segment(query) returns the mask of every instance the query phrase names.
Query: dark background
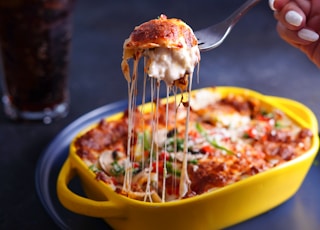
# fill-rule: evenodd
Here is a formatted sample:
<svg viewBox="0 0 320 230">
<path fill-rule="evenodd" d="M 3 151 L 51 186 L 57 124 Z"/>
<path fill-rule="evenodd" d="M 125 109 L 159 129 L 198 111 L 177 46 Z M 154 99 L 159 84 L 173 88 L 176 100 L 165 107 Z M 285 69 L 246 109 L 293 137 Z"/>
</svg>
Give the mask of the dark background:
<svg viewBox="0 0 320 230">
<path fill-rule="evenodd" d="M 245 1 L 235 0 L 199 0 L 195 1 L 187 0 L 163 1 L 147 0 L 124 1 L 98 0 L 77 0 L 74 17 L 74 28 L 69 85 L 71 96 L 71 108 L 68 117 L 48 125 L 31 122 L 12 122 L 6 119 L 2 109 L 0 112 L 0 229 L 54 229 L 58 228 L 47 213 L 38 198 L 35 186 L 35 171 L 39 157 L 54 137 L 73 121 L 82 115 L 98 107 L 127 98 L 127 85 L 122 75 L 120 67 L 123 43 L 135 26 L 158 16 L 163 13 L 170 17 L 181 18 L 195 30 L 205 27 L 218 22 L 227 16 L 239 5 Z M 320 119 L 320 103 L 320 76 L 319 71 L 304 55 L 281 40 L 278 36 L 275 29 L 276 23 L 266 1 L 262 1 L 239 22 L 221 46 L 216 49 L 203 54 L 200 66 L 200 84 L 194 83 L 193 88 L 208 86 L 230 85 L 250 88 L 266 94 L 281 96 L 297 100 L 311 108 Z M 294 223 L 288 223 L 296 218 L 292 215 L 292 219 L 286 221 L 278 217 L 275 222 L 263 222 L 259 229 L 274 229 L 289 226 L 293 229 L 301 229 L 301 225 Z M 320 213 L 313 213 L 314 218 L 306 215 L 305 224 L 310 223 L 310 228 L 303 229 L 316 229 L 318 222 L 311 222 L 320 219 Z M 234 226 L 234 229 L 246 229 L 247 224 Z M 291 199 L 287 205 L 286 211 L 292 204 Z M 282 206 L 275 211 L 281 210 Z"/>
</svg>

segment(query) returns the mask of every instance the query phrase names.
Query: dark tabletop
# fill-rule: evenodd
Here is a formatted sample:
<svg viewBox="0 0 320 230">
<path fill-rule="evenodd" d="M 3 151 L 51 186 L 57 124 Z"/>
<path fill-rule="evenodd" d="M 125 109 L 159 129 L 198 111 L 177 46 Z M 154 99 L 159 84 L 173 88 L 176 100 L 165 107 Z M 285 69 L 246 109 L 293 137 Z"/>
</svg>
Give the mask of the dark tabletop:
<svg viewBox="0 0 320 230">
<path fill-rule="evenodd" d="M 74 17 L 74 29 L 69 86 L 71 94 L 71 108 L 68 117 L 48 125 L 31 122 L 12 122 L 6 119 L 2 109 L 0 112 L 0 229 L 54 229 L 58 228 L 40 201 L 36 192 L 35 179 L 35 171 L 40 156 L 53 139 L 67 126 L 79 117 L 96 108 L 127 98 L 126 82 L 122 75 L 120 67 L 123 40 L 128 37 L 134 26 L 158 16 L 163 13 L 170 17 L 181 18 L 195 30 L 220 21 L 230 13 L 243 1 L 237 0 L 201 0 L 193 1 L 185 0 L 165 1 L 148 0 L 122 1 L 100 0 L 78 0 Z M 200 69 L 200 82 L 193 84 L 194 88 L 209 86 L 228 85 L 245 87 L 259 91 L 265 94 L 287 97 L 302 102 L 314 111 L 318 119 L 320 118 L 320 89 L 320 71 L 304 55 L 281 40 L 276 33 L 273 14 L 267 5 L 267 1 L 263 1 L 244 17 L 234 29 L 224 43 L 215 50 L 202 54 Z M 285 221 L 279 217 L 272 217 L 274 221 L 266 221 L 259 225 L 261 229 L 284 229 L 288 228 L 293 229 L 316 229 L 320 224 L 320 212 L 310 215 L 298 212 Z M 287 210 L 300 204 L 298 198 L 293 198 L 271 212 L 280 213 L 281 208 Z M 257 221 L 264 221 L 258 217 L 248 222 L 233 227 L 232 229 L 244 229 Z M 295 218 L 302 220 L 303 226 L 293 222 Z M 310 196 L 316 193 L 312 190 Z"/>
</svg>

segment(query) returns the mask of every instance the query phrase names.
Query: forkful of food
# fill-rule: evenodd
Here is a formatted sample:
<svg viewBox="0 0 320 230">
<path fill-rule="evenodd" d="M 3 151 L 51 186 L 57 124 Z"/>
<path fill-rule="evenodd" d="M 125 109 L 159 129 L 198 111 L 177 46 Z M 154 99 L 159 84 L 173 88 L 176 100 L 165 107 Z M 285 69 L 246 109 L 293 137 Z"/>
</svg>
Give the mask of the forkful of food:
<svg viewBox="0 0 320 230">
<path fill-rule="evenodd" d="M 236 10 L 227 18 L 219 23 L 200 30 L 194 32 L 198 40 L 198 44 L 200 51 L 208 51 L 217 47 L 222 44 L 222 43 L 231 31 L 232 29 L 236 24 L 251 8 L 257 4 L 261 0 L 248 0 Z"/>
</svg>

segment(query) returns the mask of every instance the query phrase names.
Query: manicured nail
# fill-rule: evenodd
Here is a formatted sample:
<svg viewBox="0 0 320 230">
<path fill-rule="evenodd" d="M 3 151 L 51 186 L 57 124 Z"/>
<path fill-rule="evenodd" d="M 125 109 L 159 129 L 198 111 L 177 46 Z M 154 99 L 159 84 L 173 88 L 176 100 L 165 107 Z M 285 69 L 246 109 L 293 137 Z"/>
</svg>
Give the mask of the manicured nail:
<svg viewBox="0 0 320 230">
<path fill-rule="evenodd" d="M 285 18 L 286 22 L 294 26 L 300 26 L 303 20 L 303 17 L 295 11 L 288 11 L 285 16 Z"/>
<path fill-rule="evenodd" d="M 298 32 L 298 36 L 302 39 L 304 40 L 313 42 L 318 40 L 320 35 L 315 32 L 311 30 L 307 29 L 302 29 Z"/>
<path fill-rule="evenodd" d="M 270 6 L 271 10 L 276 11 L 276 9 L 274 7 L 274 1 L 276 0 L 269 0 L 269 8 Z"/>
</svg>

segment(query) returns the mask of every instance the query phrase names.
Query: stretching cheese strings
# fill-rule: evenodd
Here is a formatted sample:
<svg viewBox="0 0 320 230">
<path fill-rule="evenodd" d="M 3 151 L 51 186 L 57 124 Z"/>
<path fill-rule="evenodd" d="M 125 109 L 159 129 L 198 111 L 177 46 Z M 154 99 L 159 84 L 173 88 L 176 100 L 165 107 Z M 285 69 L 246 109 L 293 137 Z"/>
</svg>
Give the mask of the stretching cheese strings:
<svg viewBox="0 0 320 230">
<path fill-rule="evenodd" d="M 144 148 L 140 147 L 141 157 L 143 166 L 149 164 L 147 172 L 147 181 L 144 193 L 144 201 L 154 202 L 152 187 L 154 187 L 157 192 L 161 193 L 161 202 L 166 202 L 166 180 L 167 178 L 166 157 L 163 158 L 162 175 L 160 177 L 159 152 L 158 143 L 154 143 L 160 130 L 159 122 L 160 90 L 160 82 L 158 79 L 150 78 L 150 85 L 151 101 L 154 101 L 150 109 L 151 109 L 150 113 L 152 114 L 151 127 L 152 127 L 150 141 L 150 154 L 148 158 L 145 158 L 144 153 Z M 177 138 L 176 133 L 177 111 L 179 106 L 184 105 L 187 112 L 185 128 L 182 166 L 179 185 L 171 182 L 172 190 L 178 190 L 174 186 L 179 186 L 179 198 L 182 199 L 187 193 L 189 188 L 190 182 L 187 171 L 188 133 L 190 106 L 188 101 L 190 98 L 192 76 L 191 74 L 188 88 L 187 97 L 181 100 L 188 100 L 185 102 L 177 102 L 177 87 L 166 85 L 166 96 L 165 129 L 165 133 L 169 132 L 168 128 L 169 116 L 169 100 L 168 100 L 171 90 L 173 93 L 176 107 L 174 117 L 174 132 L 173 136 L 174 140 L 174 153 L 177 153 Z M 139 60 L 134 60 L 133 76 L 134 76 L 128 84 L 129 99 L 128 108 L 128 139 L 127 162 L 125 172 L 125 178 L 123 186 L 123 190 L 129 193 L 132 191 L 132 163 L 135 159 L 136 154 L 132 148 L 132 140 L 135 134 L 134 130 L 137 123 L 138 122 L 135 117 L 135 111 L 137 108 L 137 93 L 138 71 L 136 67 Z M 145 73 L 143 81 L 142 105 L 139 107 L 141 114 L 145 111 L 146 93 L 147 84 L 146 83 L 148 77 Z M 140 118 L 140 126 L 144 131 L 145 120 Z M 161 192 L 159 191 L 159 178 L 163 178 L 161 184 L 162 187 Z M 145 140 L 145 136 L 142 137 L 142 146 L 149 140 Z M 164 152 L 167 153 L 167 144 L 165 141 Z"/>
<path fill-rule="evenodd" d="M 192 75 L 188 76 L 190 77 L 189 86 L 187 96 L 188 94 L 187 110 L 187 115 L 186 119 L 184 140 L 183 158 L 181 175 L 180 179 L 179 192 L 179 197 L 180 199 L 184 197 L 188 191 L 189 189 L 190 181 L 188 175 L 187 169 L 187 165 L 188 141 L 189 126 L 190 114 L 190 105 L 189 101 L 191 97 L 190 95 L 192 86 Z"/>
<path fill-rule="evenodd" d="M 142 24 L 133 31 L 128 39 L 124 43 L 123 59 L 121 65 L 124 75 L 128 82 L 128 128 L 127 155 L 123 188 L 123 192 L 128 195 L 133 191 L 137 192 L 136 183 L 138 179 L 139 185 L 138 193 L 143 193 L 143 200 L 153 202 L 164 202 L 168 200 L 166 196 L 172 196 L 168 199 L 182 199 L 188 192 L 190 184 L 187 171 L 188 137 L 188 131 L 190 108 L 189 102 L 177 101 L 177 89 L 188 94 L 187 101 L 190 97 L 192 75 L 195 67 L 200 62 L 200 53 L 196 39 L 191 28 L 179 19 L 168 19 L 164 14 L 158 18 Z M 141 57 L 144 57 L 144 77 L 143 82 L 142 105 L 137 107 L 138 64 Z M 177 137 L 177 108 L 183 105 L 186 111 L 185 132 L 184 137 Z M 151 107 L 145 110 L 151 115 L 148 120 L 144 120 L 144 114 L 146 99 L 147 80 L 150 79 Z M 160 96 L 161 82 L 165 83 L 166 87 L 165 114 L 161 103 Z M 169 96 L 172 91 L 175 98 L 175 110 L 174 117 L 170 119 Z M 140 161 L 142 165 L 142 171 L 137 179 L 133 164 Z M 172 136 L 168 137 L 168 134 L 172 135 L 174 129 L 173 137 L 174 143 L 170 143 L 171 150 L 167 152 L 168 139 L 172 140 Z M 128 60 L 133 58 L 133 70 L 131 75 Z M 179 152 L 177 141 L 184 142 L 183 153 L 179 142 Z M 167 158 L 173 153 L 174 165 L 171 160 L 167 162 Z M 172 187 L 169 195 L 167 189 L 167 182 L 170 178 L 168 183 Z M 169 29 L 174 30 L 174 34 L 166 34 Z M 176 155 L 183 154 L 182 159 L 177 159 Z M 144 148 L 148 143 L 148 149 Z M 145 177 L 142 181 L 140 177 Z"/>
</svg>

